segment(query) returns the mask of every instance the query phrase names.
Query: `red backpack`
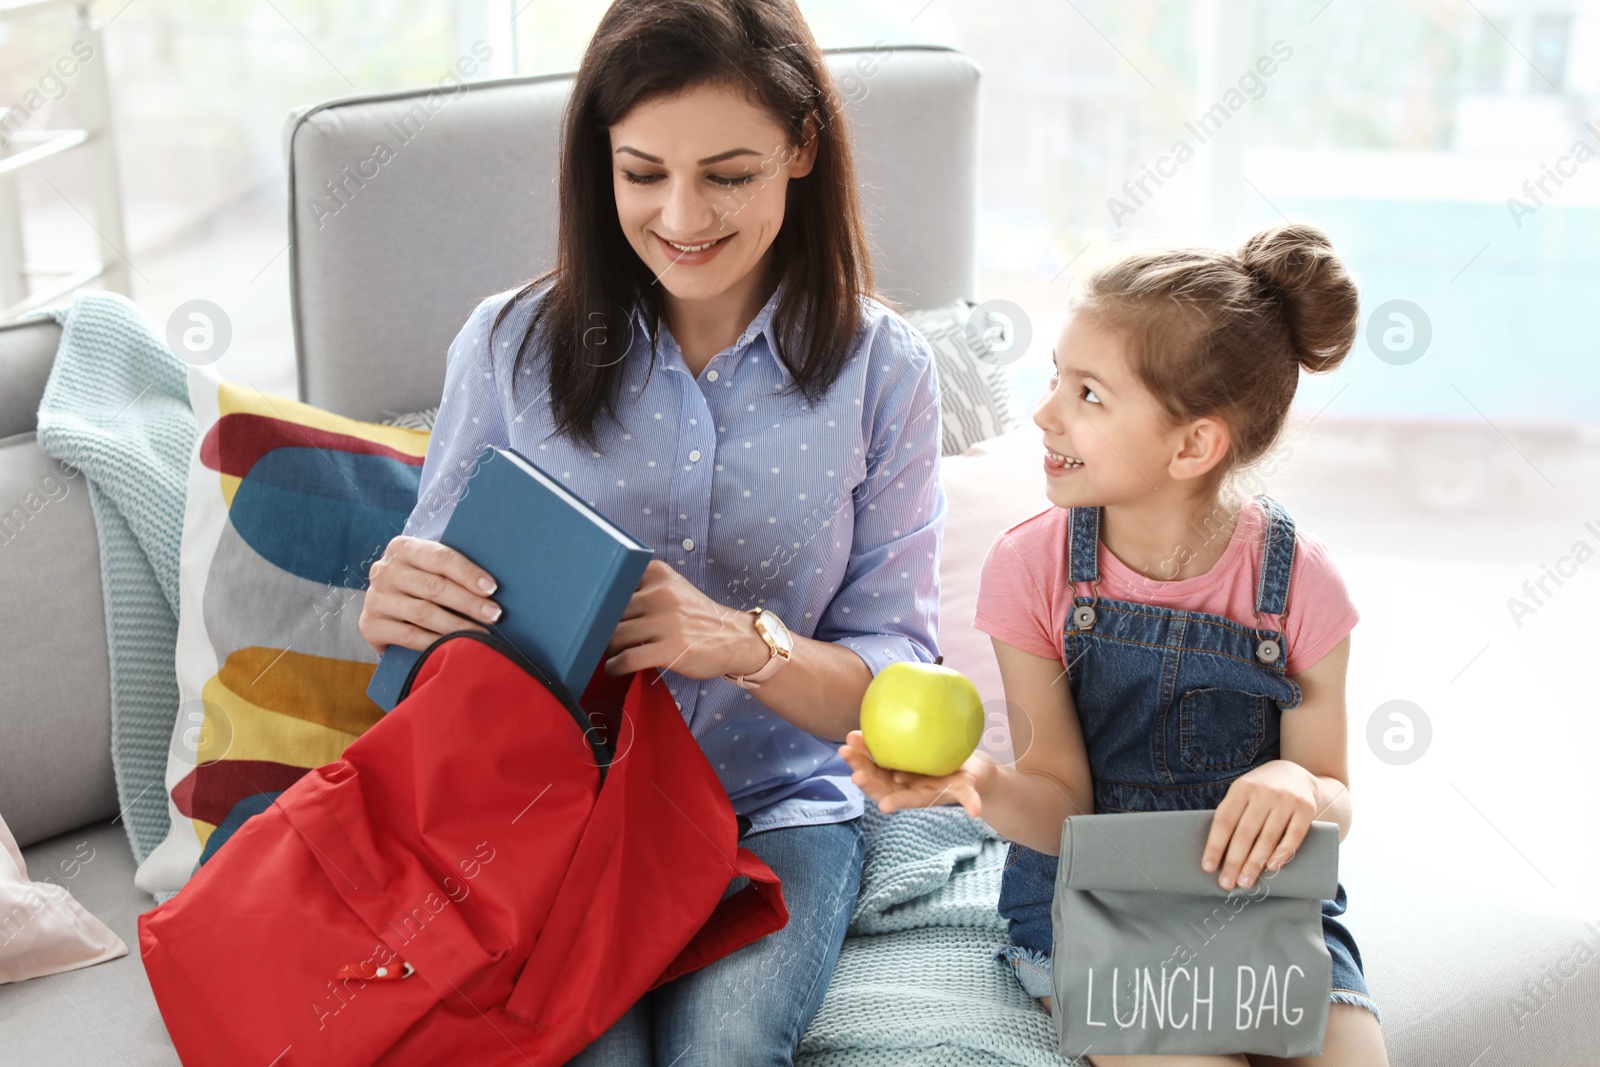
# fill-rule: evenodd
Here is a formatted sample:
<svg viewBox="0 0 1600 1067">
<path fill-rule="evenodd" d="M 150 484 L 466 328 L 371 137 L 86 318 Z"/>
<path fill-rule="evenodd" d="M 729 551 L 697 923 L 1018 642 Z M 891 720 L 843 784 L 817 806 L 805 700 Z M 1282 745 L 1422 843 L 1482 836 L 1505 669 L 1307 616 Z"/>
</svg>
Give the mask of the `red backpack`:
<svg viewBox="0 0 1600 1067">
<path fill-rule="evenodd" d="M 393 710 L 348 746 L 340 759 L 308 772 L 238 830 L 175 896 L 137 919 L 143 964 L 175 1047 L 185 1065 L 233 1064 L 561 1064 L 592 1042 L 648 990 L 783 927 L 788 917 L 777 875 L 737 841 L 739 826 L 726 794 L 656 671 L 614 679 L 597 669 L 580 703 L 571 701 L 502 638 L 473 629 L 440 636 L 419 658 Z M 723 899 L 733 877 L 743 875 L 750 884 Z"/>
</svg>

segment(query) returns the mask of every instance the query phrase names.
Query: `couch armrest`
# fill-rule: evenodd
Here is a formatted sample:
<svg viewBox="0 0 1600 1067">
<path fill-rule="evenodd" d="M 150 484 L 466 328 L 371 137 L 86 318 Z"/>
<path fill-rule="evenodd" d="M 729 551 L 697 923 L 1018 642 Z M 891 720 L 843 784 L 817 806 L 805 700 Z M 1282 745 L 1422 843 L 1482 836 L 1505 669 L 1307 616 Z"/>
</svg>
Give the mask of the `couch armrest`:
<svg viewBox="0 0 1600 1067">
<path fill-rule="evenodd" d="M 0 439 L 36 429 L 37 409 L 61 338 L 61 328 L 52 318 L 40 318 L 0 325 Z"/>
</svg>

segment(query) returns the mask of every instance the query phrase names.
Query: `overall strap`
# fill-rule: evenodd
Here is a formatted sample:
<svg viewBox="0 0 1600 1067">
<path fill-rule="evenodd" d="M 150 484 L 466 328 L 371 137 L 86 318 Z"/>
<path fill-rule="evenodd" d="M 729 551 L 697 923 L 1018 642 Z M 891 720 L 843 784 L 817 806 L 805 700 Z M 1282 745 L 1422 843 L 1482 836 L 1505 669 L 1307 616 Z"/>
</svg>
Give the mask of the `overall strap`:
<svg viewBox="0 0 1600 1067">
<path fill-rule="evenodd" d="M 1099 507 L 1074 507 L 1070 509 L 1069 528 L 1069 580 L 1073 582 L 1098 582 L 1098 567 L 1099 523 L 1101 511 Z"/>
<path fill-rule="evenodd" d="M 1286 610 L 1289 584 L 1294 555 L 1294 522 L 1285 509 L 1270 497 L 1264 495 L 1259 498 L 1265 512 L 1266 528 L 1255 608 L 1257 612 L 1282 616 Z"/>
</svg>

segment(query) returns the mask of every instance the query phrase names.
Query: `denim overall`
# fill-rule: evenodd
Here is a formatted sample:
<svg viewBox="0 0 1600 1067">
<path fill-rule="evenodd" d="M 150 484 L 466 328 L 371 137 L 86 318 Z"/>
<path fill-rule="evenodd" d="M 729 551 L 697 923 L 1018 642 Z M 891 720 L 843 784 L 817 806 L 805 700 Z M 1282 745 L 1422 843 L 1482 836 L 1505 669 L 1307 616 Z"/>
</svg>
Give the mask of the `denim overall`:
<svg viewBox="0 0 1600 1067">
<path fill-rule="evenodd" d="M 1255 627 L 1215 614 L 1098 597 L 1099 508 L 1073 507 L 1069 521 L 1069 573 L 1071 581 L 1091 583 L 1091 596 L 1077 596 L 1063 636 L 1063 658 L 1089 760 L 1096 812 L 1215 809 L 1236 777 L 1279 756 L 1279 713 L 1298 707 L 1303 692 L 1287 675 L 1281 632 L 1263 628 L 1261 616 L 1285 613 L 1294 551 L 1294 522 L 1279 504 L 1263 495 L 1267 526 L 1254 609 Z M 1034 997 L 1051 996 L 1052 904 L 1058 859 L 1011 841 L 1001 883 L 998 911 L 1008 920 L 1010 943 L 994 955 L 1013 964 L 1023 988 Z M 1377 1009 L 1369 997 L 1355 941 L 1337 917 L 1346 911 L 1346 892 L 1340 883 L 1334 899 L 1322 903 L 1324 935 L 1332 960 L 1332 1000 Z"/>
</svg>

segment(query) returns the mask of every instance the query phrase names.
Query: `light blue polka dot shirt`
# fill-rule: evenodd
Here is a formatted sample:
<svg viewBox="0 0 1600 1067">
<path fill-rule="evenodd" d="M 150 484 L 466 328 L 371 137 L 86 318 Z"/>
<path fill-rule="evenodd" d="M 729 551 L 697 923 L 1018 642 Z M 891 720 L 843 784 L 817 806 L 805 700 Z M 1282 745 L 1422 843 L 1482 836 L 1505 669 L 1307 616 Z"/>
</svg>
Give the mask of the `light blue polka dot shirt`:
<svg viewBox="0 0 1600 1067">
<path fill-rule="evenodd" d="M 443 394 L 422 471 L 419 499 L 403 530 L 408 535 L 438 540 L 478 451 L 490 443 L 519 450 L 645 544 L 714 600 L 737 610 L 761 605 L 777 613 L 794 633 L 850 647 L 874 673 L 892 661 L 935 660 L 939 589 L 938 562 L 947 505 L 939 480 L 940 424 L 936 367 L 929 344 L 905 320 L 874 299 L 861 297 L 865 323 L 840 377 L 819 405 L 779 391 L 791 378 L 776 352 L 775 314 L 784 282 L 736 340 L 693 377 L 664 321 L 654 358 L 642 309 L 635 311 L 625 343 L 617 424 L 597 418 L 598 451 L 556 436 L 535 345 L 527 347 L 515 407 L 511 399 L 512 359 L 543 288 L 506 314 L 489 349 L 488 327 L 514 290 L 483 299 L 450 346 Z M 667 669 L 661 674 L 737 812 L 750 820 L 750 830 L 844 821 L 862 813 L 863 796 L 831 739 L 817 737 L 764 706 L 753 694 L 722 679 L 694 680 Z"/>
</svg>

